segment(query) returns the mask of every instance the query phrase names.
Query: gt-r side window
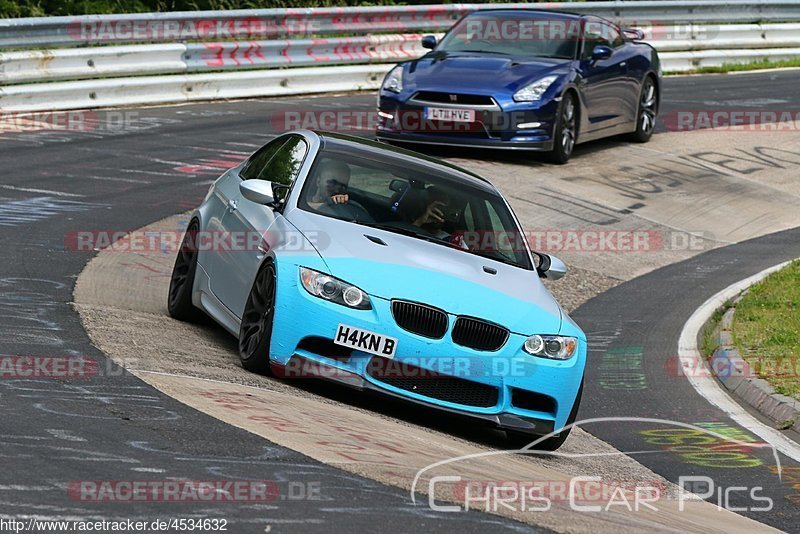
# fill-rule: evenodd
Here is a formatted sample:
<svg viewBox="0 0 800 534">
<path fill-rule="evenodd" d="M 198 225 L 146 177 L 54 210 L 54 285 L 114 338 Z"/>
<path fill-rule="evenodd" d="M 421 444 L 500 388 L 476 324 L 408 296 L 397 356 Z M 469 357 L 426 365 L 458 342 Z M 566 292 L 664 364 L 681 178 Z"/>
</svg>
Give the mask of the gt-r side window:
<svg viewBox="0 0 800 534">
<path fill-rule="evenodd" d="M 587 20 L 584 27 L 584 43 L 582 55 L 582 59 L 586 60 L 591 58 L 593 51 L 596 46 L 607 46 L 615 49 L 615 45 L 613 44 L 614 34 L 621 39 L 620 33 L 610 26 L 597 20 Z"/>
<path fill-rule="evenodd" d="M 604 31 L 606 38 L 611 42 L 610 46 L 613 48 L 618 48 L 623 45 L 625 41 L 621 34 L 617 28 L 609 24 L 603 24 Z"/>
</svg>

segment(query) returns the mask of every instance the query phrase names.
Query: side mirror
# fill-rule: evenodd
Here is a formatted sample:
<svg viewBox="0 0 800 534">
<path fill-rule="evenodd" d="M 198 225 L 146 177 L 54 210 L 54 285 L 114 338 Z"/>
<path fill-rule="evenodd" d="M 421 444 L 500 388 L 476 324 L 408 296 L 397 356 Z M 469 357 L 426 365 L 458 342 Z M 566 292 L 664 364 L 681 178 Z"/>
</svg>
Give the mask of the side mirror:
<svg viewBox="0 0 800 534">
<path fill-rule="evenodd" d="M 623 34 L 630 40 L 635 41 L 641 41 L 645 39 L 645 36 L 643 31 L 639 29 L 631 28 L 627 28 L 623 30 Z"/>
<path fill-rule="evenodd" d="M 562 278 L 567 273 L 568 269 L 565 263 L 557 257 L 542 253 L 535 253 L 539 259 L 539 264 L 537 268 L 537 272 L 540 278 L 551 280 L 556 280 Z"/>
<path fill-rule="evenodd" d="M 244 198 L 258 204 L 264 205 L 268 205 L 273 203 L 275 199 L 273 193 L 272 183 L 264 180 L 251 179 L 240 182 L 239 189 Z"/>
<path fill-rule="evenodd" d="M 433 49 L 436 47 L 437 41 L 436 37 L 432 35 L 427 35 L 422 38 L 421 43 L 422 47 L 428 49 Z"/>
<path fill-rule="evenodd" d="M 592 55 L 592 59 L 595 61 L 607 59 L 611 57 L 614 51 L 609 47 L 604 45 L 597 45 L 593 50 Z"/>
</svg>

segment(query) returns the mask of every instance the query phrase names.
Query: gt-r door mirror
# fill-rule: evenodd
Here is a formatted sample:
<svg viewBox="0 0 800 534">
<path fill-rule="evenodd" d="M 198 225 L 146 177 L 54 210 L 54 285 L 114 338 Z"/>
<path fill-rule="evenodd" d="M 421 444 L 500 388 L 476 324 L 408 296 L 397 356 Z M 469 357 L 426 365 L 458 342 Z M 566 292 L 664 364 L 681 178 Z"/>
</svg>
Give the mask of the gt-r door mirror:
<svg viewBox="0 0 800 534">
<path fill-rule="evenodd" d="M 631 28 L 627 28 L 623 30 L 624 35 L 630 40 L 635 41 L 640 41 L 644 40 L 645 36 L 643 31 L 639 29 Z"/>
<path fill-rule="evenodd" d="M 437 41 L 436 37 L 432 35 L 427 35 L 422 38 L 421 43 L 422 47 L 428 49 L 433 49 L 436 47 Z"/>
<path fill-rule="evenodd" d="M 274 201 L 272 182 L 256 179 L 251 179 L 240 182 L 239 187 L 240 191 L 244 198 L 258 204 L 265 205 L 271 205 Z"/>
<path fill-rule="evenodd" d="M 611 57 L 614 51 L 609 47 L 604 45 L 597 45 L 593 50 L 592 55 L 592 59 L 595 61 L 607 59 Z"/>
<path fill-rule="evenodd" d="M 555 280 L 562 278 L 567 273 L 568 269 L 565 263 L 557 257 L 542 253 L 534 253 L 539 259 L 539 263 L 537 267 L 537 272 L 540 278 Z"/>
</svg>

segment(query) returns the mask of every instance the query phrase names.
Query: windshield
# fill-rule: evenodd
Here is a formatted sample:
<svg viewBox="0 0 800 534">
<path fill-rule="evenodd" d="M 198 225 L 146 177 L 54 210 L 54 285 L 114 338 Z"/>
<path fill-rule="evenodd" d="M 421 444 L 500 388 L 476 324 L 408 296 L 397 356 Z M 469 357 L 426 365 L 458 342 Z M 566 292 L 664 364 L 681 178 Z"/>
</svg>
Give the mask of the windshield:
<svg viewBox="0 0 800 534">
<path fill-rule="evenodd" d="M 524 56 L 567 59 L 574 59 L 580 35 L 580 20 L 565 18 L 546 18 L 508 14 L 496 14 L 487 13 L 471 15 L 463 19 L 448 32 L 436 49 L 438 51 L 488 53 L 516 56 Z"/>
<path fill-rule="evenodd" d="M 300 195 L 298 206 L 302 209 L 324 215 L 438 244 L 526 269 L 532 269 L 529 254 L 512 214 L 501 197 L 489 187 L 484 188 L 421 164 L 366 152 L 362 155 L 325 149 L 318 156 Z"/>
</svg>

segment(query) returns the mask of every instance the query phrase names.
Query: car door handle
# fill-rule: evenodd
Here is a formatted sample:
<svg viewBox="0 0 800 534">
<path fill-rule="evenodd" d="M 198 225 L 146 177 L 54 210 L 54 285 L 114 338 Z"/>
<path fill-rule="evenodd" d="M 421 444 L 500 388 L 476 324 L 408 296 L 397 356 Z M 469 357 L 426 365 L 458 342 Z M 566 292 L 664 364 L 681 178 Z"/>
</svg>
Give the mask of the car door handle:
<svg viewBox="0 0 800 534">
<path fill-rule="evenodd" d="M 626 61 L 625 63 L 624 61 L 619 64 L 620 67 L 625 67 L 626 65 Z"/>
<path fill-rule="evenodd" d="M 231 200 L 230 200 L 228 204 L 229 212 L 233 213 L 238 208 L 238 204 L 237 200 L 233 199 Z"/>
</svg>

